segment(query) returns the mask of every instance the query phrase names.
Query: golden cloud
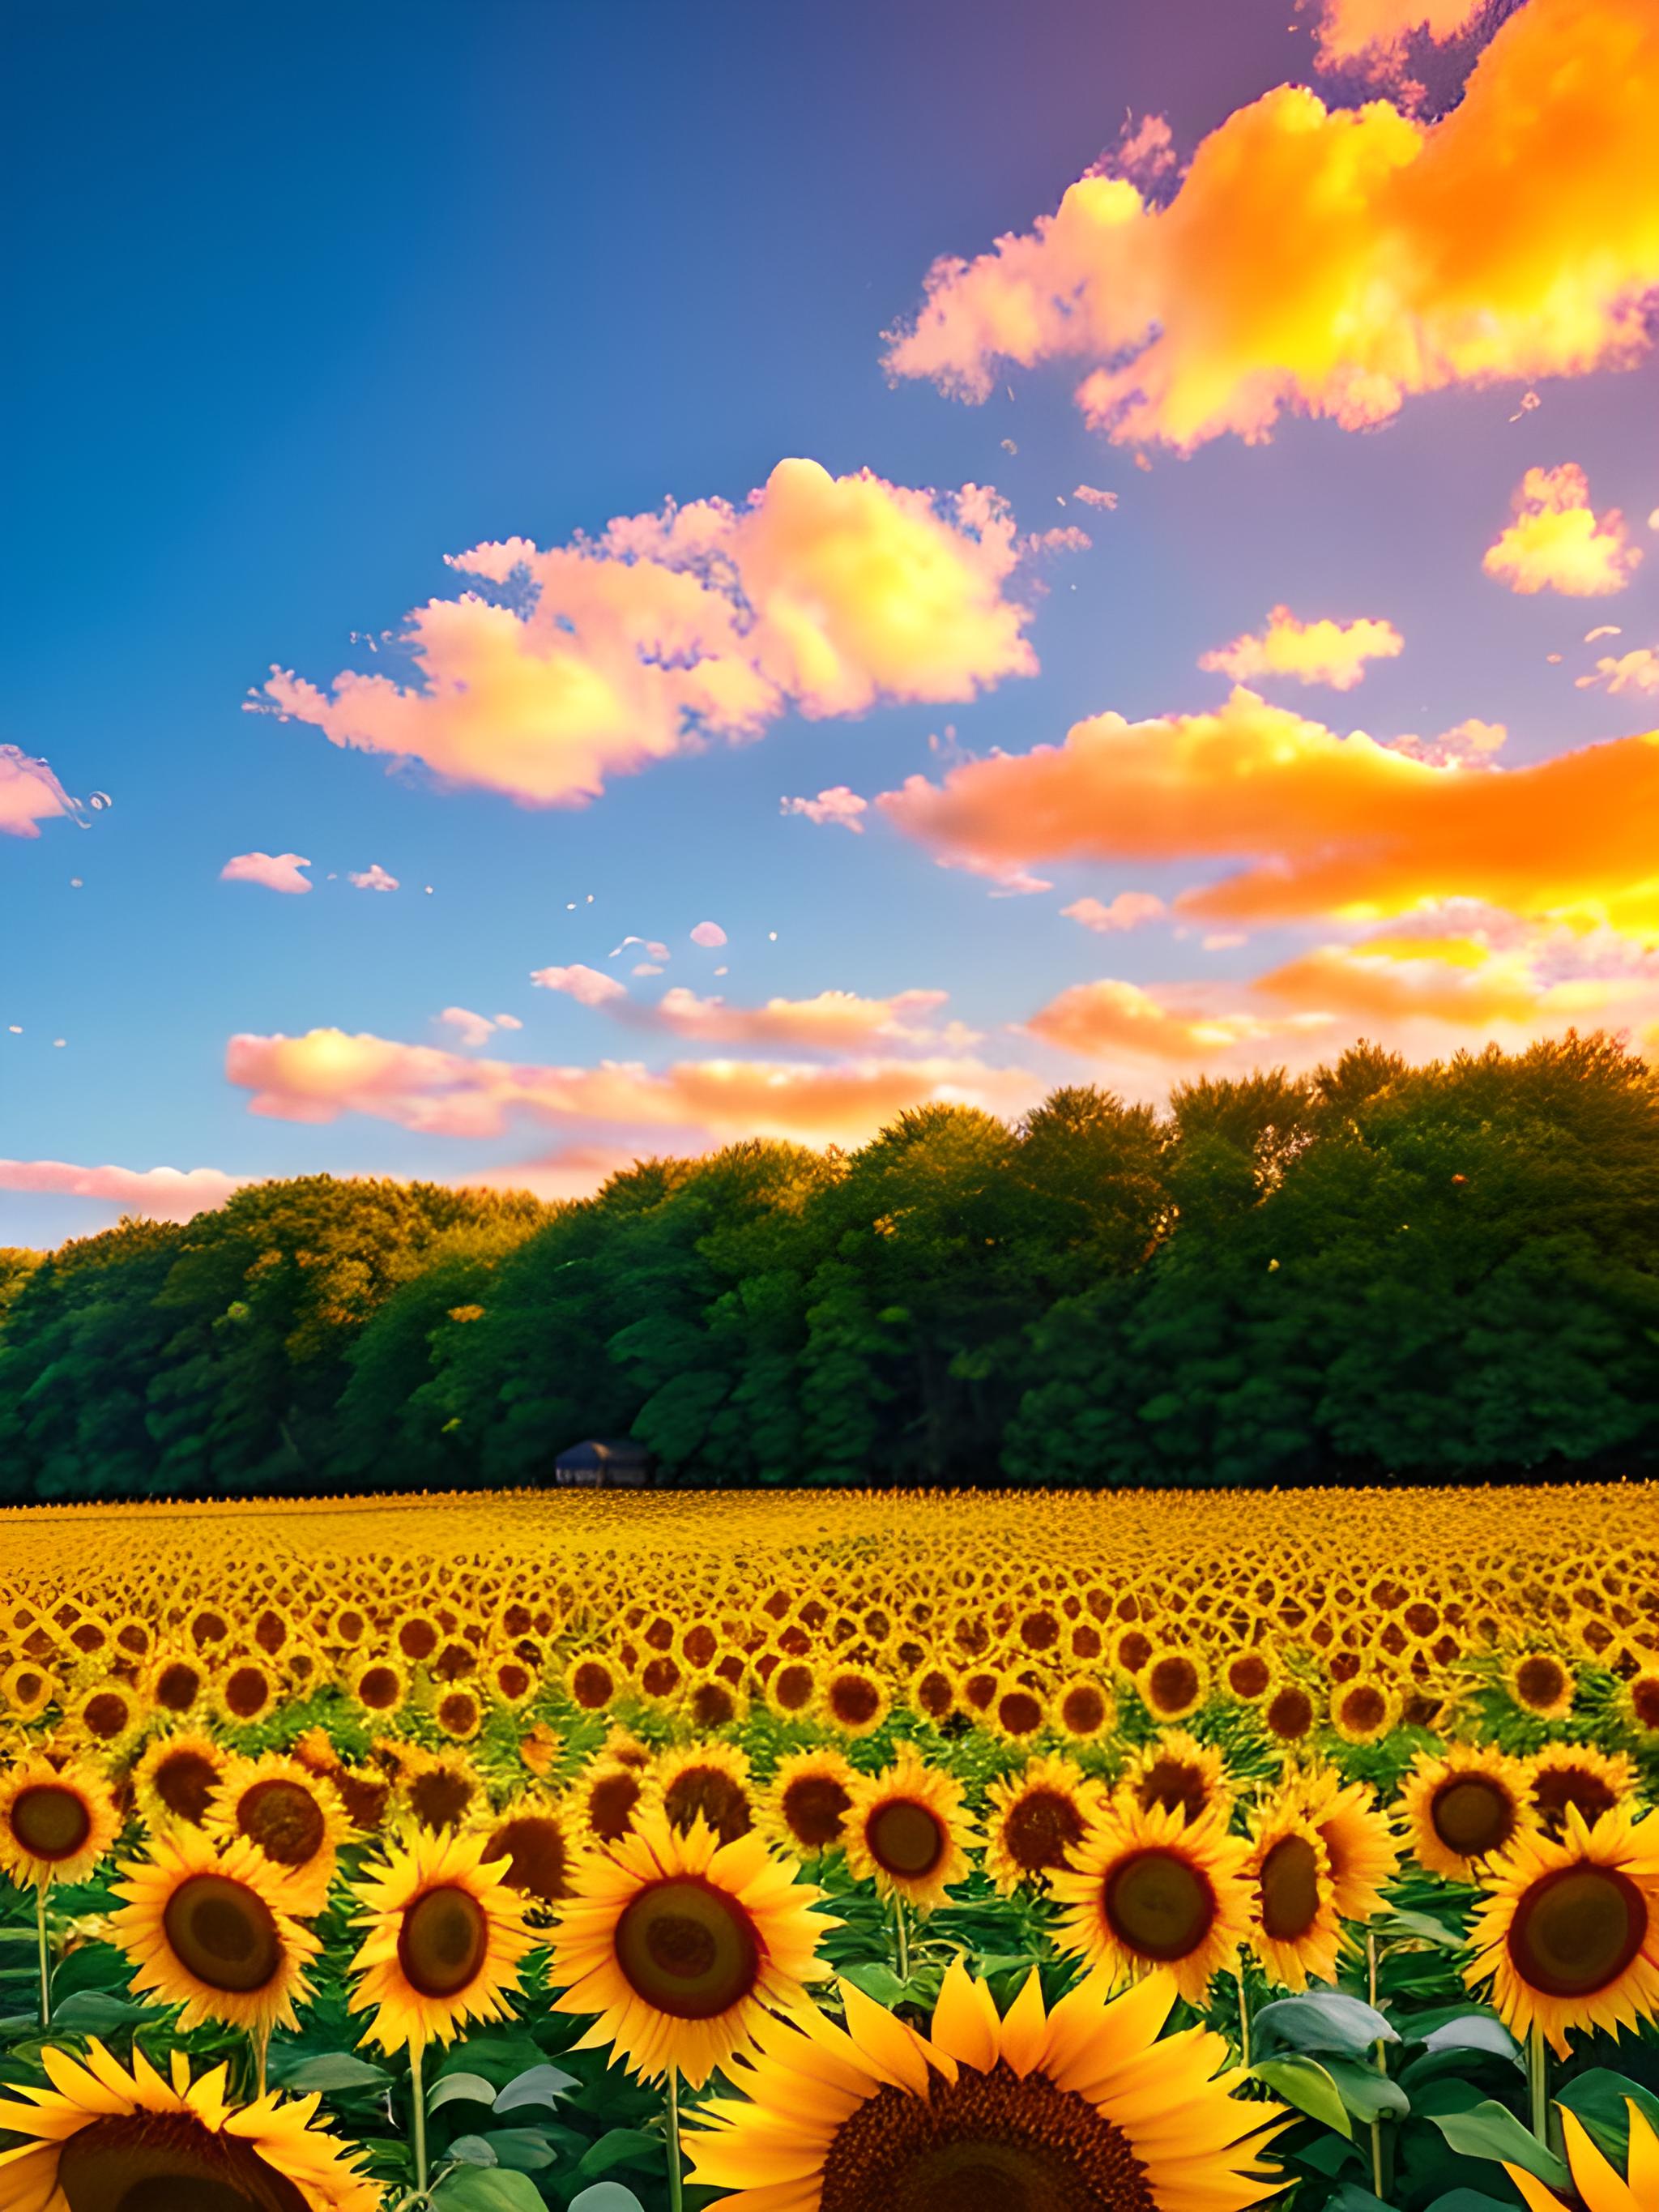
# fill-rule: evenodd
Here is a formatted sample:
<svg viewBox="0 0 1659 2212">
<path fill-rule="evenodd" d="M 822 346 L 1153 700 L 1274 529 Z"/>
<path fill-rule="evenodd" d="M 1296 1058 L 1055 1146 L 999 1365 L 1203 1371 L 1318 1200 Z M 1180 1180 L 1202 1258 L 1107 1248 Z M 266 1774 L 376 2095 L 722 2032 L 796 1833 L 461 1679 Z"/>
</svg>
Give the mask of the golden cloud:
<svg viewBox="0 0 1659 2212">
<path fill-rule="evenodd" d="M 1546 589 L 1576 597 L 1603 596 L 1625 589 L 1643 558 L 1641 550 L 1629 543 L 1621 512 L 1611 508 L 1598 518 L 1590 505 L 1587 477 L 1576 464 L 1568 463 L 1552 468 L 1529 468 L 1511 501 L 1516 518 L 1483 556 L 1483 569 L 1518 593 L 1530 595 Z"/>
<path fill-rule="evenodd" d="M 1345 625 L 1328 618 L 1304 624 L 1284 605 L 1272 608 L 1262 633 L 1242 635 L 1227 646 L 1205 653 L 1197 664 L 1204 670 L 1223 672 L 1243 683 L 1279 675 L 1346 691 L 1361 682 L 1368 659 L 1396 657 L 1403 651 L 1404 639 L 1389 621 L 1362 617 Z"/>
<path fill-rule="evenodd" d="M 1659 109 L 1659 13 L 1650 0 L 1529 0 L 1499 28 L 1472 72 L 1463 100 L 1442 121 L 1421 125 L 1385 99 L 1334 112 L 1307 88 L 1283 86 L 1235 112 L 1203 142 L 1170 204 L 1158 207 L 1121 176 L 1085 175 L 1030 234 L 1006 236 L 975 260 L 936 263 L 915 325 L 890 336 L 888 368 L 973 400 L 987 396 L 1002 364 L 1069 358 L 1096 362 L 1077 394 L 1086 417 L 1119 441 L 1162 441 L 1183 451 L 1228 432 L 1260 441 L 1287 408 L 1362 428 L 1389 418 L 1413 392 L 1631 365 L 1650 349 L 1644 303 L 1659 280 L 1659 197 L 1652 191 L 1653 116 Z"/>
<path fill-rule="evenodd" d="M 1652 648 L 1636 648 L 1620 656 L 1598 659 L 1594 673 L 1576 679 L 1577 688 L 1604 687 L 1610 694 L 1659 696 L 1659 652 Z"/>
</svg>

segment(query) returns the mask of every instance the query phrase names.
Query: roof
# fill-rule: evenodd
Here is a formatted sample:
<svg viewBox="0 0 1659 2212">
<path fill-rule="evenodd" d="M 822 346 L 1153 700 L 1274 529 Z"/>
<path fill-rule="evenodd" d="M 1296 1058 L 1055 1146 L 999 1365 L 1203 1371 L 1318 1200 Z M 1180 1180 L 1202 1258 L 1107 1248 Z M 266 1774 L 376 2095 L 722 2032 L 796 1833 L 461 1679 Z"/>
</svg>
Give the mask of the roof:
<svg viewBox="0 0 1659 2212">
<path fill-rule="evenodd" d="M 644 1465 L 652 1456 L 647 1448 L 634 1438 L 627 1437 L 617 1439 L 588 1439 L 568 1448 L 556 1459 L 555 1465 L 557 1469 L 599 1468 L 614 1464 Z"/>
</svg>

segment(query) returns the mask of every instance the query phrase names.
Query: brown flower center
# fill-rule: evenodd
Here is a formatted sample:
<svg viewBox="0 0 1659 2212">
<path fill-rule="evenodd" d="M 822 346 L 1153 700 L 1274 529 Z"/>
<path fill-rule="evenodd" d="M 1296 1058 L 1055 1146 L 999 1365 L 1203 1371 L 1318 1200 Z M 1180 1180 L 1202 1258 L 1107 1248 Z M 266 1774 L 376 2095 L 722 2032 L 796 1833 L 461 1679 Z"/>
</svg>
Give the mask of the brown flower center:
<svg viewBox="0 0 1659 2212">
<path fill-rule="evenodd" d="M 1520 1702 L 1535 1711 L 1544 1711 L 1554 1705 L 1562 1698 L 1567 1686 L 1565 1670 L 1553 1657 L 1536 1654 L 1522 1660 L 1516 1671 L 1515 1686 Z"/>
<path fill-rule="evenodd" d="M 294 2182 L 265 2163 L 251 2145 L 234 2136 L 210 2132 L 198 2122 L 184 2115 L 139 2113 L 97 2118 L 64 2142 L 58 2157 L 58 2184 L 70 2212 L 307 2212 L 307 2200 Z"/>
<path fill-rule="evenodd" d="M 594 1834 L 604 1842 L 616 1841 L 629 1831 L 634 1809 L 641 1795 L 641 1784 L 634 1772 L 625 1770 L 602 1778 L 593 1784 L 588 1796 L 588 1823 Z"/>
<path fill-rule="evenodd" d="M 1142 1810 L 1150 1811 L 1155 1808 L 1180 1812 L 1186 1822 L 1194 1821 L 1206 1811 L 1210 1801 L 1209 1789 L 1202 1766 L 1193 1761 L 1166 1755 L 1153 1761 L 1135 1786 L 1135 1796 Z"/>
<path fill-rule="evenodd" d="M 444 1696 L 437 1706 L 436 1716 L 440 1726 L 453 1736 L 465 1736 L 471 1735 L 478 1724 L 480 1715 L 477 1701 L 471 1692 L 465 1691 L 452 1691 Z"/>
<path fill-rule="evenodd" d="M 1296 1685 L 1286 1685 L 1277 1692 L 1267 1709 L 1266 1720 L 1270 1731 L 1282 1741 L 1296 1741 L 1307 1735 L 1313 1724 L 1314 1709 L 1311 1698 L 1306 1691 Z"/>
<path fill-rule="evenodd" d="M 1614 1868 L 1582 1864 L 1556 1869 L 1530 1885 L 1517 1905 L 1506 1941 L 1511 1964 L 1526 1984 L 1546 1996 L 1565 1998 L 1589 1998 L 1615 1983 L 1640 1953 L 1649 1929 L 1649 1908 L 1639 1887 Z"/>
<path fill-rule="evenodd" d="M 200 1692 L 201 1678 L 198 1669 L 186 1662 L 174 1661 L 163 1667 L 155 1679 L 155 1696 L 157 1703 L 175 1712 L 185 1712 L 195 1702 Z"/>
<path fill-rule="evenodd" d="M 835 2132 L 823 2168 L 821 2212 L 1158 2212 L 1145 2168 L 1121 2130 L 1080 2095 L 1056 2087 L 1040 2073 L 1018 2075 L 1004 2063 L 987 2073 L 963 2066 L 954 2085 L 935 2077 L 926 2099 L 887 2084 L 854 2111 Z"/>
<path fill-rule="evenodd" d="M 728 1893 L 694 1876 L 652 1882 L 629 1903 L 617 1922 L 615 1939 L 617 1963 L 634 1991 L 658 2010 L 681 2020 L 708 2020 L 721 2014 L 750 1996 L 758 1979 L 762 1954 L 756 1926 L 740 1903 Z"/>
<path fill-rule="evenodd" d="M 998 1723 L 1007 1735 L 1017 1738 L 1033 1735 L 1042 1723 L 1043 1709 L 1039 1699 L 1029 1690 L 1018 1689 L 1003 1693 L 997 1702 Z"/>
<path fill-rule="evenodd" d="M 226 1680 L 224 1696 L 227 1708 L 240 1719 L 252 1719 L 264 1711 L 270 1698 L 270 1683 L 261 1668 L 250 1664 L 234 1668 Z"/>
<path fill-rule="evenodd" d="M 1558 1839 L 1565 1832 L 1567 1808 L 1575 1807 L 1588 1825 L 1617 1805 L 1616 1791 L 1600 1776 L 1587 1768 L 1562 1767 L 1544 1769 L 1533 1777 L 1532 1796 L 1548 1834 Z"/>
<path fill-rule="evenodd" d="M 1632 1686 L 1631 1695 L 1632 1710 L 1639 1724 L 1646 1730 L 1659 1730 L 1659 1676 L 1644 1675 L 1637 1679 Z"/>
<path fill-rule="evenodd" d="M 930 1808 L 908 1799 L 896 1798 L 878 1806 L 866 1822 L 864 1843 L 878 1865 L 890 1875 L 902 1879 L 921 1879 L 932 1873 L 945 1855 L 948 1840 L 947 1831 Z"/>
<path fill-rule="evenodd" d="M 1066 1865 L 1068 1850 L 1085 1836 L 1086 1823 L 1075 1799 L 1060 1790 L 1038 1787 L 1026 1791 L 1011 1808 L 1003 1824 L 1003 1844 L 1010 1856 L 1024 1873 L 1042 1873 Z"/>
<path fill-rule="evenodd" d="M 1384 1694 L 1373 1685 L 1362 1685 L 1346 1692 L 1339 1708 L 1345 1726 L 1358 1733 L 1373 1733 L 1381 1727 L 1387 1717 L 1388 1706 Z"/>
<path fill-rule="evenodd" d="M 439 1639 L 439 1632 L 432 1622 L 418 1616 L 400 1623 L 397 1634 L 398 1648 L 406 1658 L 416 1662 L 428 1658 L 436 1648 Z"/>
<path fill-rule="evenodd" d="M 1230 1686 L 1237 1696 L 1248 1699 L 1255 1699 L 1264 1692 L 1271 1678 L 1267 1663 L 1259 1652 L 1251 1651 L 1236 1656 L 1229 1665 L 1227 1677 Z"/>
<path fill-rule="evenodd" d="M 713 1630 L 705 1623 L 696 1623 L 688 1629 L 683 1639 L 682 1649 L 689 1662 L 698 1668 L 706 1668 L 711 1662 L 718 1649 L 718 1641 Z"/>
<path fill-rule="evenodd" d="M 853 1674 L 833 1677 L 828 1690 L 828 1701 L 831 1713 L 844 1726 L 857 1728 L 868 1726 L 880 1712 L 881 1693 L 878 1686 L 866 1676 Z"/>
<path fill-rule="evenodd" d="M 696 1685 L 687 1703 L 694 1725 L 702 1729 L 708 1730 L 729 1725 L 737 1717 L 736 1699 L 729 1686 L 719 1679 L 712 1679 Z"/>
<path fill-rule="evenodd" d="M 1290 1834 L 1273 1844 L 1263 1858 L 1258 1879 L 1261 1921 L 1263 1931 L 1271 1941 L 1296 1942 L 1311 1929 L 1318 1917 L 1321 1903 L 1317 1852 L 1306 1838 Z"/>
<path fill-rule="evenodd" d="M 474 1796 L 473 1784 L 466 1776 L 440 1768 L 420 1773 L 410 1784 L 408 1792 L 410 1807 L 421 1824 L 435 1830 L 457 1825 L 466 1811 Z"/>
<path fill-rule="evenodd" d="M 1102 1902 L 1107 1926 L 1125 1947 L 1139 1956 L 1161 1962 L 1172 1962 L 1190 1957 L 1208 1935 L 1218 1910 L 1214 1891 L 1205 1875 L 1184 1857 L 1159 1847 L 1150 1847 L 1130 1854 L 1112 1870 L 1105 1883 Z"/>
<path fill-rule="evenodd" d="M 829 1848 L 840 1838 L 850 1799 L 849 1792 L 830 1774 L 805 1774 L 786 1785 L 781 1800 L 782 1816 L 799 1845 L 806 1852 L 816 1853 Z"/>
<path fill-rule="evenodd" d="M 1442 1784 L 1430 1801 L 1430 1820 L 1437 1838 L 1447 1849 L 1465 1857 L 1481 1856 L 1502 1848 L 1514 1831 L 1516 1813 L 1507 1789 L 1490 1777 L 1466 1774 Z"/>
<path fill-rule="evenodd" d="M 684 1832 L 700 1815 L 723 1844 L 749 1832 L 753 1824 L 748 1794 L 740 1781 L 717 1766 L 689 1766 L 674 1778 L 664 1793 L 664 1811 L 672 1826 Z"/>
<path fill-rule="evenodd" d="M 108 1741 L 119 1735 L 128 1724 L 131 1709 L 125 1698 L 117 1692 L 106 1690 L 98 1692 L 89 1698 L 82 1710 L 82 1718 L 88 1732 L 101 1741 Z"/>
<path fill-rule="evenodd" d="M 482 1855 L 484 1863 L 504 1858 L 509 1862 L 505 1881 L 508 1887 L 547 1904 L 561 1900 L 571 1894 L 568 1879 L 569 1853 L 559 1821 L 549 1816 L 526 1814 L 507 1821 L 498 1828 Z"/>
<path fill-rule="evenodd" d="M 51 1863 L 69 1859 L 82 1849 L 92 1830 L 91 1813 L 79 1793 L 57 1784 L 43 1783 L 25 1787 L 14 1800 L 9 1815 L 12 1836 L 23 1850 L 38 1860 Z"/>
<path fill-rule="evenodd" d="M 290 1779 L 274 1778 L 255 1783 L 243 1793 L 237 1805 L 237 1826 L 271 1859 L 286 1867 L 296 1868 L 307 1864 L 323 1847 L 326 1833 L 325 1816 L 312 1790 Z"/>
<path fill-rule="evenodd" d="M 396 1669 L 385 1664 L 374 1664 L 365 1668 L 356 1682 L 356 1695 L 359 1702 L 367 1709 L 376 1711 L 388 1711 L 397 1705 L 401 1694 L 401 1683 Z"/>
<path fill-rule="evenodd" d="M 771 1685 L 772 1698 L 781 1711 L 799 1711 L 811 1701 L 815 1687 L 815 1679 L 811 1668 L 801 1664 L 786 1664 L 777 1670 Z"/>
<path fill-rule="evenodd" d="M 471 1892 L 454 1885 L 443 1885 L 424 1892 L 403 1914 L 397 1945 L 398 1961 L 406 1982 L 422 1996 L 438 2000 L 453 1998 L 474 1981 L 485 1962 L 489 1944 L 489 1919 L 481 1904 Z"/>
<path fill-rule="evenodd" d="M 158 1763 L 152 1775 L 153 1786 L 164 1804 L 175 1814 L 199 1826 L 205 1814 L 210 1798 L 220 1778 L 220 1767 L 208 1754 L 195 1749 L 181 1749 L 167 1753 Z"/>
<path fill-rule="evenodd" d="M 581 1662 L 574 1668 L 570 1679 L 571 1693 L 575 1703 L 585 1711 L 601 1711 L 611 1702 L 614 1686 L 612 1674 L 602 1662 L 591 1659 Z"/>
<path fill-rule="evenodd" d="M 1147 1702 L 1157 1711 L 1167 1713 L 1182 1713 L 1190 1710 L 1197 1702 L 1201 1685 L 1198 1670 L 1193 1661 L 1183 1655 L 1172 1654 L 1158 1660 L 1151 1668 L 1146 1678 Z"/>
<path fill-rule="evenodd" d="M 222 1875 L 203 1874 L 188 1877 L 173 1892 L 163 1911 L 163 1927 L 171 1949 L 188 1971 L 208 1987 L 228 1993 L 246 1993 L 263 1988 L 279 1972 L 283 1952 L 274 1914 L 259 1896 L 243 1883 Z"/>
<path fill-rule="evenodd" d="M 680 1682 L 682 1671 L 678 1662 L 672 1656 L 661 1656 L 647 1662 L 640 1675 L 641 1688 L 647 1697 L 661 1699 L 670 1698 Z"/>
<path fill-rule="evenodd" d="M 1066 1692 L 1059 1710 L 1062 1723 L 1072 1734 L 1080 1736 L 1092 1735 L 1103 1726 L 1106 1716 L 1104 1694 L 1093 1684 L 1077 1684 Z"/>
</svg>

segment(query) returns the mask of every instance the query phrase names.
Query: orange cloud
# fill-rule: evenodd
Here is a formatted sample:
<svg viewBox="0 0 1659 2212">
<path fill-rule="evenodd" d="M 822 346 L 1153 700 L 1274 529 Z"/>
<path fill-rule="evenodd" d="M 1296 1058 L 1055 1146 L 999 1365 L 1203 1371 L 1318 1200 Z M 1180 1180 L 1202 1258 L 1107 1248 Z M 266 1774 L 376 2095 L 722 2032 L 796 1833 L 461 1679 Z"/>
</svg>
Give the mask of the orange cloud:
<svg viewBox="0 0 1659 2212">
<path fill-rule="evenodd" d="M 259 850 L 233 856 L 219 872 L 222 881 L 254 883 L 280 893 L 294 895 L 310 893 L 314 888 L 313 882 L 299 872 L 313 866 L 309 860 L 291 852 L 273 855 Z"/>
<path fill-rule="evenodd" d="M 620 981 L 578 963 L 573 967 L 534 971 L 532 981 L 563 993 L 592 1007 L 604 1006 L 617 1018 L 636 1028 L 656 1030 L 698 1042 L 854 1052 L 895 1042 L 934 1042 L 939 1034 L 924 1022 L 945 1003 L 948 994 L 939 990 L 910 990 L 873 1000 L 845 991 L 826 990 L 803 1000 L 775 997 L 758 1007 L 732 1006 L 719 997 L 703 998 L 685 987 L 672 987 L 652 1006 L 630 1000 Z M 975 1040 L 970 1033 L 952 1024 L 946 1039 L 954 1048 Z"/>
<path fill-rule="evenodd" d="M 72 805 L 59 781 L 45 761 L 29 757 L 15 745 L 0 744 L 0 833 L 25 837 L 39 837 L 39 822 L 72 812 Z"/>
<path fill-rule="evenodd" d="M 1409 42 L 1419 35 L 1437 44 L 1446 44 L 1469 30 L 1486 9 L 1488 0 L 1324 0 L 1316 39 L 1320 65 L 1330 69 L 1359 63 L 1370 76 L 1395 75 L 1403 63 Z"/>
<path fill-rule="evenodd" d="M 208 1169 L 183 1171 L 166 1166 L 135 1171 L 113 1166 L 83 1167 L 55 1161 L 0 1159 L 0 1189 L 85 1197 L 118 1205 L 125 1212 L 147 1218 L 176 1221 L 188 1220 L 198 1212 L 219 1206 L 248 1180 Z"/>
<path fill-rule="evenodd" d="M 1042 1085 L 1022 1070 L 994 1068 L 969 1057 L 902 1060 L 872 1056 L 830 1065 L 721 1060 L 683 1062 L 653 1072 L 637 1063 L 604 1062 L 593 1067 L 519 1065 L 319 1029 L 301 1036 L 238 1035 L 227 1049 L 227 1079 L 251 1092 L 250 1111 L 284 1120 L 325 1124 L 352 1111 L 425 1133 L 461 1137 L 494 1136 L 520 1117 L 549 1123 L 574 1121 L 624 1127 L 702 1130 L 713 1134 L 793 1137 L 816 1143 L 863 1141 L 905 1109 L 935 1101 L 977 1104 L 991 1111 L 1018 1114 L 1037 1102 Z"/>
<path fill-rule="evenodd" d="M 1242 635 L 1227 646 L 1200 655 L 1199 667 L 1224 673 L 1242 681 L 1280 675 L 1344 691 L 1360 683 L 1369 659 L 1397 657 L 1403 650 L 1404 640 L 1388 621 L 1360 618 L 1345 626 L 1326 618 L 1304 625 L 1282 604 L 1271 609 L 1263 633 Z"/>
<path fill-rule="evenodd" d="M 1260 441 L 1287 408 L 1361 428 L 1389 418 L 1413 392 L 1630 365 L 1649 351 L 1644 301 L 1659 280 L 1659 208 L 1651 188 L 1652 118 L 1659 104 L 1659 15 L 1650 0 L 1529 0 L 1499 28 L 1473 70 L 1462 100 L 1441 121 L 1420 125 L 1384 99 L 1334 112 L 1304 88 L 1282 87 L 1235 112 L 1203 142 L 1169 205 L 1152 205 L 1126 179 L 1092 173 L 1070 186 L 1055 214 L 974 259 L 936 263 L 915 325 L 892 335 L 886 362 L 895 376 L 926 378 L 969 400 L 986 398 L 1002 364 L 1069 358 L 1094 362 L 1077 395 L 1086 417 L 1121 442 L 1161 441 L 1184 451 L 1227 432 Z"/>
<path fill-rule="evenodd" d="M 1659 696 L 1659 650 L 1638 647 L 1616 658 L 1606 657 L 1598 659 L 1594 673 L 1576 679 L 1577 688 L 1602 687 L 1613 695 Z"/>
<path fill-rule="evenodd" d="M 1344 737 L 1239 688 L 1218 711 L 1132 722 L 1109 713 L 1075 725 L 1062 744 L 963 764 L 936 785 L 918 775 L 877 802 L 899 828 L 929 846 L 941 862 L 1011 881 L 1034 861 L 1243 861 L 1242 870 L 1182 895 L 1176 908 L 1200 919 L 1250 924 L 1332 916 L 1358 921 L 1403 915 L 1431 902 L 1466 896 L 1522 916 L 1659 939 L 1659 866 L 1650 828 L 1659 805 L 1659 732 L 1595 744 L 1516 769 L 1431 765 L 1358 732 Z"/>
<path fill-rule="evenodd" d="M 1115 1056 L 1182 1063 L 1203 1061 L 1243 1042 L 1255 1043 L 1273 1038 L 1285 1024 L 1244 1012 L 1225 1012 L 1206 1006 L 1186 987 L 1171 987 L 1160 994 L 1124 980 L 1103 979 L 1069 987 L 1026 1022 L 1026 1030 L 1045 1042 L 1087 1056 Z"/>
<path fill-rule="evenodd" d="M 1483 556 L 1483 569 L 1519 593 L 1530 595 L 1545 589 L 1583 598 L 1613 593 L 1626 588 L 1643 557 L 1640 549 L 1629 543 L 1621 513 L 1613 508 L 1598 518 L 1589 504 L 1588 481 L 1582 468 L 1569 462 L 1552 469 L 1529 468 L 1512 501 L 1516 518 Z"/>
<path fill-rule="evenodd" d="M 1023 633 L 1030 613 L 1004 591 L 1021 554 L 1013 520 L 994 493 L 970 485 L 948 501 L 864 473 L 836 478 L 811 459 L 787 459 L 741 509 L 715 500 L 613 521 L 601 537 L 544 551 L 523 538 L 480 545 L 451 561 L 459 571 L 516 594 L 516 605 L 495 605 L 472 590 L 411 612 L 404 637 L 422 682 L 405 687 L 386 675 L 343 672 L 328 690 L 277 668 L 253 707 L 318 726 L 335 745 L 422 760 L 448 784 L 497 790 L 525 805 L 585 805 L 607 781 L 713 738 L 750 738 L 791 708 L 810 717 L 856 714 L 882 701 L 967 701 L 1007 675 L 1034 673 L 1036 660 Z"/>
</svg>

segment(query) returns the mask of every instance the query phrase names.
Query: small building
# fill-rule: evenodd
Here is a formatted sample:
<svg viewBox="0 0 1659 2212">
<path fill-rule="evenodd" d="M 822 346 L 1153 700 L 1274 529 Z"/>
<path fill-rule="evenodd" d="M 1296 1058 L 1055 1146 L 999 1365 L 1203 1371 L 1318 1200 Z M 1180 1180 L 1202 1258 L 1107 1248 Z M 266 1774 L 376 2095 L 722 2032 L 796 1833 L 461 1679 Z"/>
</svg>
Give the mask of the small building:
<svg viewBox="0 0 1659 2212">
<path fill-rule="evenodd" d="M 647 1448 L 630 1437 L 617 1439 L 589 1439 L 568 1448 L 555 1461 L 555 1480 L 560 1486 L 647 1487 L 654 1481 L 654 1462 Z"/>
</svg>

